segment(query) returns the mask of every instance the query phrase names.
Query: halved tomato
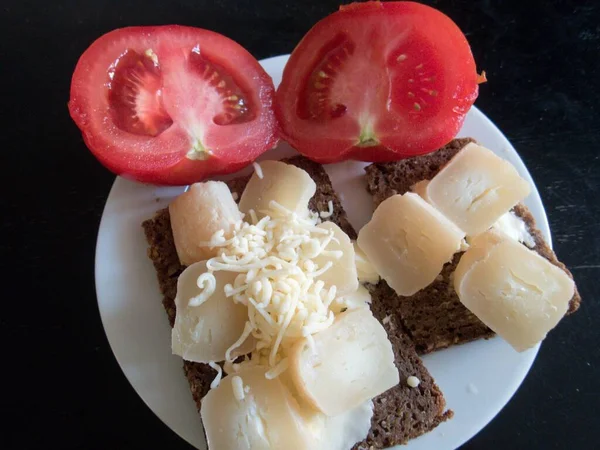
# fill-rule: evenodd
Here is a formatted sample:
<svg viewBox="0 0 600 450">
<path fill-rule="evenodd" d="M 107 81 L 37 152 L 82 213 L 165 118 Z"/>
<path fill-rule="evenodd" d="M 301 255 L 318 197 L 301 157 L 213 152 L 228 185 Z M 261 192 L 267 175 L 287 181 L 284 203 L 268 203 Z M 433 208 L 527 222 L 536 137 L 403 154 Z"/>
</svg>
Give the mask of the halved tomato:
<svg viewBox="0 0 600 450">
<path fill-rule="evenodd" d="M 304 37 L 293 52 L 284 70 L 282 82 L 276 94 L 276 111 L 284 138 L 299 151 L 314 160 L 325 163 L 348 159 L 371 161 L 395 160 L 432 151 L 444 145 L 455 136 L 478 93 L 476 66 L 467 39 L 451 19 L 433 8 L 413 2 L 366 2 L 346 6 L 317 23 Z"/>
<path fill-rule="evenodd" d="M 215 32 L 183 26 L 126 27 L 107 33 L 94 42 L 81 56 L 72 78 L 69 108 L 72 117 L 81 130 L 87 146 L 104 165 L 117 174 L 140 181 L 160 184 L 181 185 L 201 180 L 211 175 L 231 172 L 239 169 L 276 144 L 276 120 L 272 108 L 274 89 L 272 81 L 253 56 L 235 42 Z"/>
</svg>

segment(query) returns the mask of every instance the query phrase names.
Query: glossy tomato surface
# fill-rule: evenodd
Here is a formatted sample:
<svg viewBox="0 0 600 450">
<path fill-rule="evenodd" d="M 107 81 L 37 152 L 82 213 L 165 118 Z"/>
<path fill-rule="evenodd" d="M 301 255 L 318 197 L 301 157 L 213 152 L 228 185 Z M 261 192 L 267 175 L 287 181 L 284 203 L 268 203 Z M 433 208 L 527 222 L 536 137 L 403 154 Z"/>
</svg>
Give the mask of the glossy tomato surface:
<svg viewBox="0 0 600 450">
<path fill-rule="evenodd" d="M 282 81 L 277 93 L 276 111 L 284 138 L 299 151 L 314 160 L 325 163 L 348 159 L 371 161 L 395 160 L 432 151 L 449 142 L 460 128 L 478 93 L 478 79 L 475 63 L 467 40 L 453 21 L 438 10 L 414 2 L 368 2 L 348 5 L 317 23 L 305 36 L 293 52 L 285 68 Z"/>
<path fill-rule="evenodd" d="M 199 181 L 209 176 L 238 170 L 277 143 L 275 118 L 272 107 L 274 92 L 273 82 L 253 56 L 235 42 L 217 33 L 202 29 L 179 26 L 126 27 L 107 33 L 94 42 L 82 55 L 73 74 L 69 105 L 70 114 L 81 130 L 86 144 L 100 162 L 115 173 L 135 180 L 159 184 L 180 185 Z"/>
</svg>

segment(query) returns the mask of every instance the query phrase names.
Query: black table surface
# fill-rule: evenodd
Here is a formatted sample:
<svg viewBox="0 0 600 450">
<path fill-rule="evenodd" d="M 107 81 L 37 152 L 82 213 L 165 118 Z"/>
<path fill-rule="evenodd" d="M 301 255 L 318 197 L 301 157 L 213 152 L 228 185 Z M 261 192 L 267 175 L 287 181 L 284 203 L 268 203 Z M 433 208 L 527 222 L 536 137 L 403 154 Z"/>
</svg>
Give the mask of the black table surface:
<svg viewBox="0 0 600 450">
<path fill-rule="evenodd" d="M 0 5 L 1 175 L 3 189 L 1 231 L 3 292 L 0 325 L 3 352 L 0 449 L 30 449 L 52 444 L 58 448 L 191 449 L 152 413 L 127 382 L 110 349 L 100 321 L 94 287 L 94 259 L 96 234 L 105 201 L 114 178 L 87 150 L 67 110 L 71 74 L 78 57 L 97 36 L 121 26 L 177 23 L 213 29 L 238 41 L 258 59 L 290 52 L 313 23 L 336 9 L 339 1 L 257 0 L 33 1 L 4 0 Z M 600 229 L 600 108 L 599 55 L 600 43 L 600 5 L 593 1 L 520 0 L 506 1 L 439 0 L 431 3 L 452 17 L 467 35 L 479 67 L 487 71 L 490 82 L 483 86 L 476 104 L 494 121 L 516 147 L 536 181 L 549 218 L 556 253 L 572 270 L 584 300 L 580 311 L 549 334 L 525 382 L 498 416 L 462 448 L 469 449 L 599 449 L 600 405 Z"/>
</svg>

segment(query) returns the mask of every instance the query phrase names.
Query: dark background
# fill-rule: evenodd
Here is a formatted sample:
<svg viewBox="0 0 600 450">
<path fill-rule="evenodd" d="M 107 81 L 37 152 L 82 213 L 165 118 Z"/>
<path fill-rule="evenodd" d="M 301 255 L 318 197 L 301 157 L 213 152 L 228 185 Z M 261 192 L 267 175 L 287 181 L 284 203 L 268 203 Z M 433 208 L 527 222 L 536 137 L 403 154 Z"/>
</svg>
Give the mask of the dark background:
<svg viewBox="0 0 600 450">
<path fill-rule="evenodd" d="M 129 1 L 5 1 L 0 2 L 0 58 L 2 221 L 2 310 L 0 317 L 3 374 L 1 407 L 0 448 L 29 449 L 52 444 L 58 448 L 187 449 L 191 448 L 157 419 L 126 381 L 108 346 L 97 311 L 93 277 L 95 240 L 102 209 L 114 177 L 89 154 L 67 112 L 70 78 L 78 57 L 95 38 L 114 28 L 130 25 L 179 23 L 213 29 L 237 40 L 258 59 L 290 52 L 310 26 L 337 7 L 337 1 L 161 0 Z M 452 17 L 467 35 L 479 67 L 487 71 L 490 82 L 482 87 L 477 104 L 504 131 L 524 159 L 536 181 L 548 213 L 557 254 L 572 269 L 583 298 L 582 308 L 550 334 L 524 384 L 495 420 L 463 447 L 467 449 L 585 449 L 598 448 L 597 428 L 600 424 L 600 336 L 599 327 L 600 229 L 599 89 L 600 7 L 592 1 L 463 1 L 428 1 Z"/>
</svg>

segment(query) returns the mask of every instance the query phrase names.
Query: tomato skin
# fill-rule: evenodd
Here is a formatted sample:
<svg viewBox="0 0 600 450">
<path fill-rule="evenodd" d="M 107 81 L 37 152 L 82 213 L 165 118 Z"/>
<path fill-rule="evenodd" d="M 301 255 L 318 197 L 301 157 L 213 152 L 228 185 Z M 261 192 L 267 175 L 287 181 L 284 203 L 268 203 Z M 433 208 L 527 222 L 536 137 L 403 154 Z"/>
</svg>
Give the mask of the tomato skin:
<svg viewBox="0 0 600 450">
<path fill-rule="evenodd" d="M 200 181 L 214 175 L 233 172 L 249 164 L 265 151 L 275 146 L 278 142 L 277 123 L 273 110 L 275 90 L 271 79 L 253 56 L 235 42 L 215 32 L 191 27 L 170 25 L 116 29 L 98 38 L 81 56 L 74 71 L 68 107 L 72 118 L 80 129 L 85 143 L 97 159 L 112 172 L 137 181 L 165 185 L 182 185 Z M 109 93 L 112 77 L 109 73 L 127 49 L 142 54 L 149 48 L 156 53 L 163 78 L 162 97 L 166 111 L 172 119 L 154 135 L 135 134 L 120 126 L 113 118 Z M 196 46 L 207 61 L 223 73 L 227 82 L 243 93 L 251 111 L 250 117 L 217 126 L 213 117 L 223 109 L 218 90 L 210 85 L 191 64 L 190 56 Z M 189 159 L 188 154 L 196 145 L 203 150 L 202 159 Z"/>
<path fill-rule="evenodd" d="M 308 32 L 294 50 L 284 70 L 282 81 L 277 91 L 275 111 L 280 124 L 282 137 L 301 153 L 319 163 L 330 163 L 350 159 L 369 161 L 390 161 L 430 152 L 446 144 L 456 135 L 478 94 L 476 66 L 466 38 L 450 18 L 430 7 L 412 2 L 366 2 L 347 5 L 319 22 Z M 326 105 L 326 109 L 310 107 L 312 101 Z M 347 62 L 339 50 L 344 45 Z M 329 48 L 338 42 L 342 42 L 335 51 Z M 321 74 L 322 78 L 315 78 L 315 74 Z"/>
</svg>

